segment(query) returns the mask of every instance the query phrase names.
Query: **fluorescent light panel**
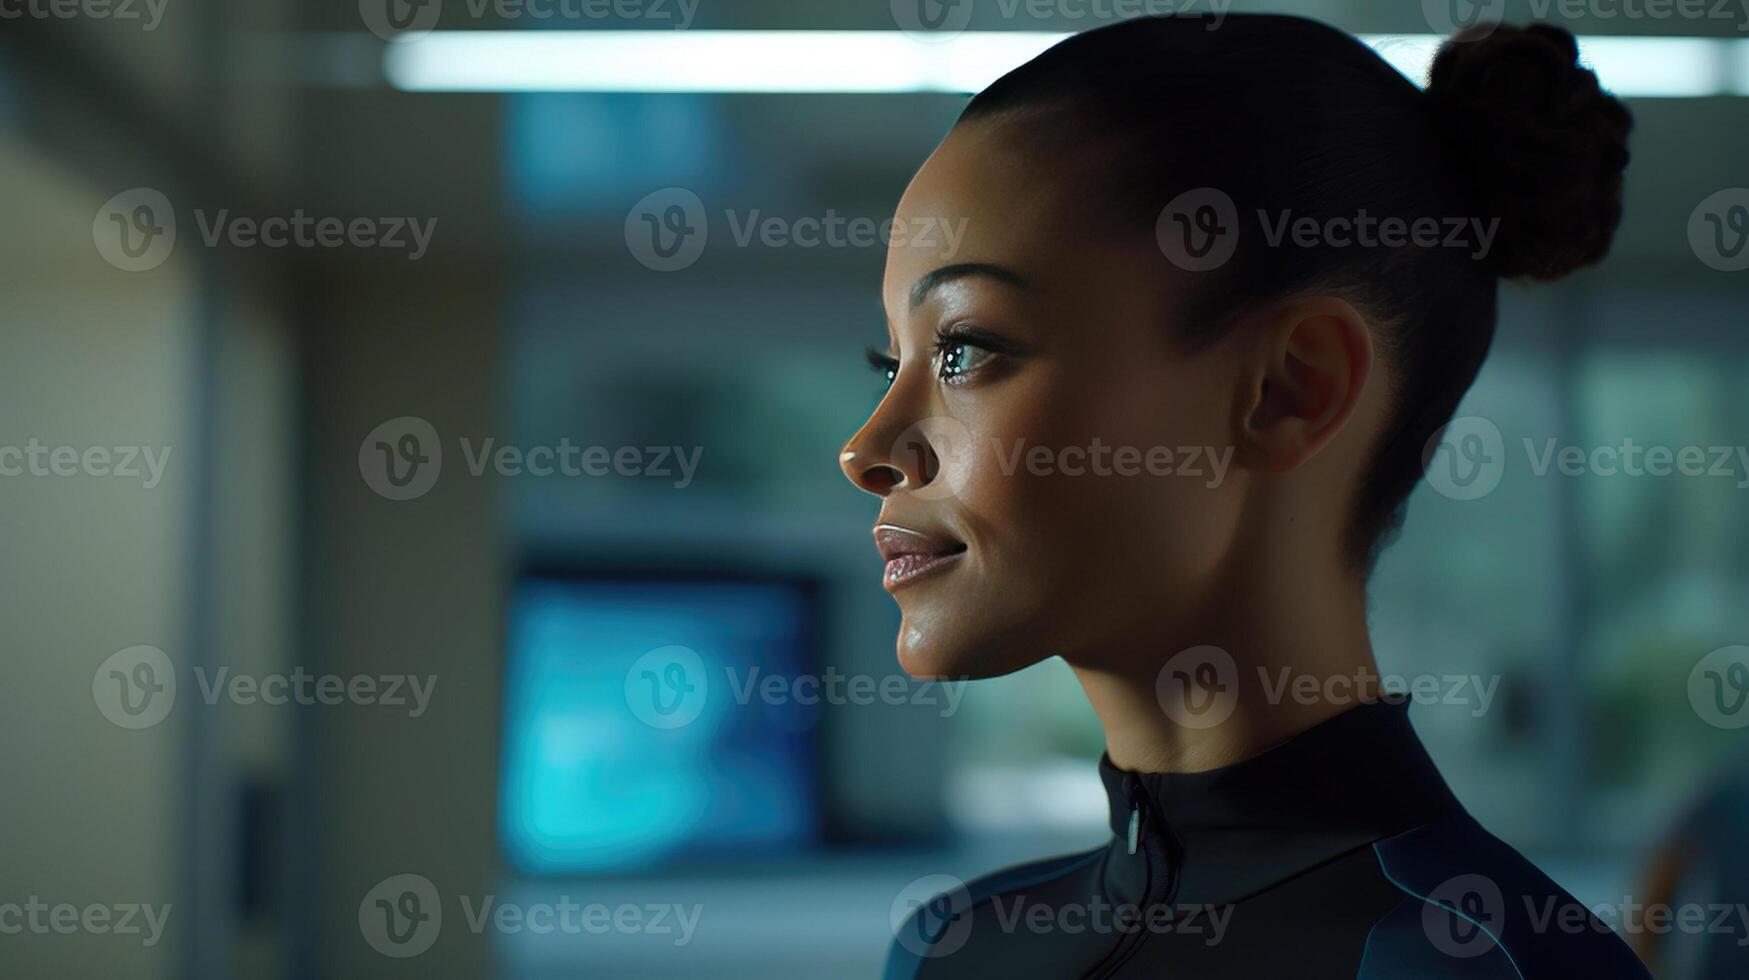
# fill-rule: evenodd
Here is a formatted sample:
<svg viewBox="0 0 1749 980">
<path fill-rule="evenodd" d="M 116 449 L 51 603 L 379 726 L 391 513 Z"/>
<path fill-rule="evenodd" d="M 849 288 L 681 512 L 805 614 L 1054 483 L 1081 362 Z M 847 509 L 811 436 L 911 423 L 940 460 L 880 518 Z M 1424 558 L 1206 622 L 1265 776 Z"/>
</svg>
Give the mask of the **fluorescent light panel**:
<svg viewBox="0 0 1749 980">
<path fill-rule="evenodd" d="M 405 91 L 513 92 L 517 91 L 828 93 L 975 92 L 1068 35 L 1054 32 L 971 31 L 939 39 L 920 40 L 899 31 L 509 31 L 443 31 L 387 46 L 383 70 L 392 86 Z M 1749 94 L 1749 39 L 1592 36 L 1581 38 L 1581 56 L 1613 93 L 1630 97 L 1688 97 Z M 1420 83 L 1442 38 L 1432 34 L 1360 36 L 1399 69 Z"/>
</svg>

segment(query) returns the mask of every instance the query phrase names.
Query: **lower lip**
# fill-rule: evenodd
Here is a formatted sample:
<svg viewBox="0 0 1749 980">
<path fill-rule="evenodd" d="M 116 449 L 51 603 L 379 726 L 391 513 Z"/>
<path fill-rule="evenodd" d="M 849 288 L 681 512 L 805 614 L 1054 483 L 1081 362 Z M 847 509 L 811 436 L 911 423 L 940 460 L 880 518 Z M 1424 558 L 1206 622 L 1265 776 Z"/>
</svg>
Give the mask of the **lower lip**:
<svg viewBox="0 0 1749 980">
<path fill-rule="evenodd" d="M 898 556 L 886 562 L 883 577 L 883 586 L 891 592 L 949 566 L 957 559 L 961 558 L 965 551 L 951 553 L 928 555 L 911 554 Z"/>
</svg>

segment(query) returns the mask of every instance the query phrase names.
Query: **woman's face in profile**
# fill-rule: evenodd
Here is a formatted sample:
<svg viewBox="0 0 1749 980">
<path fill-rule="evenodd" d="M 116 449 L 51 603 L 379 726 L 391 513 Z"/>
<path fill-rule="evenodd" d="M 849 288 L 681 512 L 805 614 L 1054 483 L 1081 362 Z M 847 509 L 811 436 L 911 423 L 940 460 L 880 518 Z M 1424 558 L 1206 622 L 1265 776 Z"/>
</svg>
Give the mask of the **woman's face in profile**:
<svg viewBox="0 0 1749 980">
<path fill-rule="evenodd" d="M 1090 667 L 1140 645 L 1193 644 L 1187 613 L 1213 585 L 1239 523 L 1243 474 L 1234 467 L 1235 371 L 1224 341 L 1192 357 L 1173 342 L 1172 309 L 1189 276 L 1168 264 L 1154 243 L 1151 214 L 1114 222 L 1096 182 L 1080 176 L 1067 160 L 1020 149 L 1002 123 L 977 122 L 957 127 L 918 172 L 899 203 L 881 291 L 889 328 L 890 386 L 869 420 L 845 447 L 841 463 L 852 483 L 883 498 L 875 536 L 887 563 L 883 580 L 903 612 L 897 652 L 903 668 L 918 677 L 1003 675 L 1055 654 Z"/>
</svg>

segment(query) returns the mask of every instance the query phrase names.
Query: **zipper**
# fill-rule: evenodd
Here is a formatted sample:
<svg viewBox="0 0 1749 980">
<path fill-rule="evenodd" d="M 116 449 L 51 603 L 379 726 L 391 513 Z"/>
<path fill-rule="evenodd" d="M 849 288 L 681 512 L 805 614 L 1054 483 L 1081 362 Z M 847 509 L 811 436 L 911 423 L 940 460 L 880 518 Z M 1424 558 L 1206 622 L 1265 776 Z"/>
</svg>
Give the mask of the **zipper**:
<svg viewBox="0 0 1749 980">
<path fill-rule="evenodd" d="M 1177 863 L 1173 858 L 1169 828 L 1155 821 L 1150 801 L 1139 777 L 1134 773 L 1126 773 L 1124 779 L 1125 792 L 1130 804 L 1130 814 L 1127 828 L 1126 849 L 1129 855 L 1144 853 L 1147 873 L 1143 896 L 1138 905 L 1141 918 L 1134 932 L 1121 935 L 1119 941 L 1086 976 L 1084 980 L 1102 980 L 1115 976 L 1150 936 L 1143 924 L 1149 909 L 1169 899 L 1176 885 Z"/>
</svg>

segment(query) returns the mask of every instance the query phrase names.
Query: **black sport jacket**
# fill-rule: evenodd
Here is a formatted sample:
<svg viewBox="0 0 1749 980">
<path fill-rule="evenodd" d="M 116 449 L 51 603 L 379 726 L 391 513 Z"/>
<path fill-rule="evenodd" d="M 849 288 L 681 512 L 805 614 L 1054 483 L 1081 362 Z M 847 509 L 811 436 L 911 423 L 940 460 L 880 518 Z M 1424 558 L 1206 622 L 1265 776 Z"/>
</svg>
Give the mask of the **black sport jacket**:
<svg viewBox="0 0 1749 980">
<path fill-rule="evenodd" d="M 1387 700 L 1355 707 L 1254 758 L 1201 773 L 1139 774 L 1119 771 L 1104 757 L 1099 765 L 1109 799 L 1113 840 L 1092 851 L 1022 865 L 953 888 L 916 908 L 895 935 L 885 975 L 891 980 L 934 980 L 945 977 L 1278 979 L 1299 978 L 1534 980 L 1649 978 L 1636 957 L 1600 920 L 1510 847 L 1481 828 L 1456 801 L 1408 723 L 1406 703 Z"/>
</svg>

